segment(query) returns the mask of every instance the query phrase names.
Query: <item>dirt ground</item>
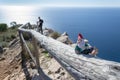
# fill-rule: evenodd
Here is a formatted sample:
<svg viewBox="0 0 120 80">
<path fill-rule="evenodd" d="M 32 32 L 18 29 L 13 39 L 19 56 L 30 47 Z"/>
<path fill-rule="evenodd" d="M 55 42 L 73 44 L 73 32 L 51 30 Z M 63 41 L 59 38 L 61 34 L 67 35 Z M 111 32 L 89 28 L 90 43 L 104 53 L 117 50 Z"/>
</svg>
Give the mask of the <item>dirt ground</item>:
<svg viewBox="0 0 120 80">
<path fill-rule="evenodd" d="M 20 43 L 18 43 L 14 45 L 10 48 L 6 48 L 6 51 L 4 53 L 0 54 L 0 80 L 26 80 L 26 75 L 23 68 L 21 62 L 22 64 L 21 55 L 21 50 Z M 74 80 L 59 64 L 54 58 L 47 58 L 47 56 L 44 52 L 44 50 L 40 48 L 39 51 L 41 53 L 39 57 L 40 65 L 44 72 L 50 79 L 55 80 Z M 39 78 L 38 77 L 34 77 L 34 75 L 32 75 L 36 72 L 33 72 L 38 70 L 34 69 L 34 70 L 29 66 L 30 64 L 30 62 L 27 62 L 28 65 L 26 66 L 29 67 L 29 71 L 31 71 L 30 74 L 31 77 L 33 77 L 31 80 L 37 80 L 35 79 L 39 80 Z"/>
<path fill-rule="evenodd" d="M 21 60 L 20 53 L 21 51 L 20 44 L 19 44 L 15 45 L 15 46 L 10 48 L 6 48 L 6 51 L 0 55 L 0 80 L 9 80 L 10 77 L 14 77 L 16 75 L 9 76 L 12 74 L 16 74 L 17 71 L 18 73 L 18 74 L 22 72 L 21 65 Z"/>
</svg>

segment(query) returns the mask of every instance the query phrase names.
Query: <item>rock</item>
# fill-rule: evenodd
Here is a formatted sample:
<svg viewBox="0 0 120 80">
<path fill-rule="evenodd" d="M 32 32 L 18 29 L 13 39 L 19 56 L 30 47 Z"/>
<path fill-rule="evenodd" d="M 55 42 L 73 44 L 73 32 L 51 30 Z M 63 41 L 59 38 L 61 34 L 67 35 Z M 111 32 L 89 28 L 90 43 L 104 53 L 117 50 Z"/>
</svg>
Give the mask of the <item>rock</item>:
<svg viewBox="0 0 120 80">
<path fill-rule="evenodd" d="M 57 38 L 57 40 L 66 44 L 72 44 L 72 42 L 69 38 L 67 33 L 65 31 L 61 36 Z"/>
<path fill-rule="evenodd" d="M 75 43 L 70 45 L 70 46 L 74 48 L 75 48 L 77 44 Z"/>
<path fill-rule="evenodd" d="M 68 36 L 61 36 L 56 39 L 59 41 L 65 43 L 67 43 L 68 39 Z"/>
<path fill-rule="evenodd" d="M 3 56 L 1 59 L 0 57 L 0 61 L 5 60 L 5 58 Z"/>
<path fill-rule="evenodd" d="M 21 74 L 19 77 L 20 80 L 25 80 L 25 75 L 26 74 L 22 73 Z"/>
<path fill-rule="evenodd" d="M 3 49 L 1 45 L 0 48 L 0 53 L 3 53 Z"/>
<path fill-rule="evenodd" d="M 3 52 L 4 52 L 10 48 L 3 48 Z"/>
<path fill-rule="evenodd" d="M 47 36 L 50 34 L 49 31 L 50 30 L 44 30 L 43 33 L 46 37 Z"/>
<path fill-rule="evenodd" d="M 33 29 L 37 29 L 37 25 L 36 24 L 32 24 L 31 27 Z"/>
<path fill-rule="evenodd" d="M 60 72 L 57 70 L 59 70 L 61 66 L 60 65 L 55 59 L 51 59 L 51 64 L 55 64 L 53 65 L 51 65 L 48 69 L 49 71 L 50 69 L 50 71 L 55 73 L 56 72 Z"/>
<path fill-rule="evenodd" d="M 7 77 L 2 80 L 11 80 L 9 79 L 10 75 L 9 74 Z"/>
<path fill-rule="evenodd" d="M 49 36 L 50 34 L 54 32 L 52 29 L 45 28 L 43 31 L 43 33 L 45 36 Z"/>
<path fill-rule="evenodd" d="M 68 36 L 67 32 L 65 32 L 61 35 L 64 36 Z"/>
<path fill-rule="evenodd" d="M 56 73 L 60 73 L 61 67 L 56 71 L 54 72 Z"/>
<path fill-rule="evenodd" d="M 59 74 L 55 74 L 54 76 L 54 80 L 60 80 L 61 75 Z"/>
<path fill-rule="evenodd" d="M 65 72 L 62 72 L 61 75 L 64 76 L 65 74 Z"/>
<path fill-rule="evenodd" d="M 35 70 L 36 66 L 34 62 L 30 62 L 30 66 L 33 70 L 34 68 Z"/>
<path fill-rule="evenodd" d="M 54 73 L 49 70 L 47 73 L 49 75 L 53 74 Z"/>
<path fill-rule="evenodd" d="M 49 33 L 53 33 L 54 31 L 52 29 L 46 28 L 43 30 L 48 30 Z"/>
</svg>

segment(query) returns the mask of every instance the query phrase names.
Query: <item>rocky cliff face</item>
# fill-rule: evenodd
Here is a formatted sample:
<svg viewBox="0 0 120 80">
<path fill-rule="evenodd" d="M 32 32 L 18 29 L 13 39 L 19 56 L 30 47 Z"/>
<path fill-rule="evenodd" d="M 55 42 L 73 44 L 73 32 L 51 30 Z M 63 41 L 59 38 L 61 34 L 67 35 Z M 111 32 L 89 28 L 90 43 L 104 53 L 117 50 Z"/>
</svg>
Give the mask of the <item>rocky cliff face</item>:
<svg viewBox="0 0 120 80">
<path fill-rule="evenodd" d="M 30 79 L 34 80 L 38 80 L 40 79 L 39 76 L 35 76 L 38 75 L 37 69 L 35 68 L 35 64 L 31 61 L 33 60 L 27 60 L 27 62 L 25 62 L 26 66 L 26 69 L 27 67 L 29 73 L 29 77 L 26 77 L 28 76 L 24 73 L 28 73 L 24 71 L 25 69 L 22 65 L 21 52 L 21 48 L 20 43 L 18 38 L 15 42 L 16 43 L 10 44 L 12 45 L 8 48 L 6 48 L 6 51 L 2 54 L 0 56 L 0 80 L 24 80 L 32 78 Z M 45 50 L 43 48 L 39 48 L 40 56 L 39 58 L 40 62 L 40 66 L 45 74 L 51 79 L 54 80 L 74 80 L 65 69 L 61 66 L 60 65 L 54 58 L 50 57 L 49 53 L 47 53 L 47 57 L 45 52 L 44 54 Z M 15 41 L 10 41 L 13 42 Z"/>
<path fill-rule="evenodd" d="M 116 80 L 120 80 L 120 64 L 115 62 L 105 61 L 107 60 L 100 59 L 97 57 L 93 57 L 86 55 L 79 55 L 75 54 L 74 50 L 75 49 L 65 44 L 70 44 L 68 43 L 67 43 L 69 38 L 68 35 L 62 35 L 56 39 L 59 41 L 57 41 L 49 37 L 47 37 L 40 34 L 36 32 L 31 30 L 31 31 L 35 36 L 38 41 L 40 41 L 43 48 L 38 48 L 39 50 L 40 55 L 39 56 L 40 66 L 43 71 L 46 76 L 47 74 L 48 79 L 45 80 L 74 80 L 66 71 L 67 69 L 76 80 Z M 10 46 L 10 48 L 6 49 L 6 51 L 1 55 L 0 56 L 0 80 L 31 80 L 29 79 L 36 80 L 41 80 L 40 76 L 38 73 L 35 65 L 31 59 L 21 60 L 21 54 L 20 56 L 21 50 L 20 44 L 19 42 Z M 61 63 L 63 67 L 61 67 L 59 63 Z M 47 33 L 47 36 L 50 34 L 51 33 Z M 53 57 L 55 58 L 51 58 L 51 54 Z M 71 45 L 74 46 L 76 45 Z M 47 50 L 48 52 L 45 51 Z"/>
<path fill-rule="evenodd" d="M 6 51 L 2 54 L 0 56 L 0 80 L 25 80 L 25 76 L 22 70 L 21 65 L 21 55 L 20 57 L 21 48 L 19 43 L 15 44 L 17 45 L 14 45 L 13 49 L 12 47 L 10 48 L 6 48 Z"/>
<path fill-rule="evenodd" d="M 72 42 L 69 37 L 67 33 L 65 31 L 62 35 L 61 33 L 61 36 L 56 39 L 57 40 L 63 43 L 68 44 L 72 44 Z"/>
<path fill-rule="evenodd" d="M 71 47 L 67 45 L 53 39 L 49 37 L 44 36 L 34 31 L 30 31 L 34 36 L 41 44 L 44 48 L 45 49 L 59 62 L 76 80 L 82 79 L 85 80 L 119 80 L 120 78 L 120 68 L 119 70 L 120 66 L 120 63 L 115 62 L 111 61 L 104 60 L 99 58 L 100 57 L 94 57 L 90 55 L 78 54 L 75 53 L 74 48 Z"/>
<path fill-rule="evenodd" d="M 39 59 L 40 59 L 40 62 L 41 64 L 40 65 L 41 65 L 41 67 L 45 73 L 46 74 L 53 80 L 74 80 L 69 74 L 54 58 L 51 58 L 50 54 L 49 56 L 45 56 L 45 54 L 43 53 L 42 52 L 44 52 L 44 49 L 42 49 L 39 52 L 41 52 L 41 54 Z M 41 51 L 43 51 L 41 52 Z"/>
</svg>

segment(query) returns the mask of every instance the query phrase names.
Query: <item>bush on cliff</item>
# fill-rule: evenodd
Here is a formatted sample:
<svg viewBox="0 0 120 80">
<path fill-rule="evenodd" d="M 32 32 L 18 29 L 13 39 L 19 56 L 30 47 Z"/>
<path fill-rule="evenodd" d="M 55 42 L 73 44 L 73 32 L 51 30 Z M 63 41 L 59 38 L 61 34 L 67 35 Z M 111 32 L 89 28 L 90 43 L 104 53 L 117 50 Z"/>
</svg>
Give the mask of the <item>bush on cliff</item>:
<svg viewBox="0 0 120 80">
<path fill-rule="evenodd" d="M 6 31 L 8 27 L 7 24 L 3 23 L 1 23 L 0 26 L 0 32 Z"/>
<path fill-rule="evenodd" d="M 31 34 L 27 33 L 23 33 L 23 36 L 25 40 L 29 40 L 33 38 L 32 37 Z"/>
<path fill-rule="evenodd" d="M 53 32 L 53 34 L 52 32 L 50 36 L 53 38 L 56 39 L 59 37 L 60 37 L 60 33 L 56 32 Z"/>
<path fill-rule="evenodd" d="M 1 46 L 6 47 L 8 46 L 9 42 L 16 38 L 18 34 L 17 31 L 17 27 L 18 29 L 17 25 L 14 29 L 12 28 L 7 26 L 7 24 L 3 23 L 1 23 L 0 26 L 0 40 Z"/>
</svg>

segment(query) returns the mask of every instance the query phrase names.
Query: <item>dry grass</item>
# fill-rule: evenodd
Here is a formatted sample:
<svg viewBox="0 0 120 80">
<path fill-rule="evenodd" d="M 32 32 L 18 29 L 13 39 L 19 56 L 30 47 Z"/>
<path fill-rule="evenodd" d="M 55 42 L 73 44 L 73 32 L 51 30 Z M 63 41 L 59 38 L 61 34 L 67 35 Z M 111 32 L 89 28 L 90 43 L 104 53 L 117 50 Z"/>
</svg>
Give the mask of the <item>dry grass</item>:
<svg viewBox="0 0 120 80">
<path fill-rule="evenodd" d="M 54 33 L 51 33 L 50 37 L 55 38 L 53 39 L 58 39 L 56 38 L 60 37 L 60 33 L 56 32 L 52 32 Z"/>
<path fill-rule="evenodd" d="M 17 37 L 17 28 L 19 27 L 15 27 L 13 30 L 13 28 L 9 28 L 5 31 L 4 32 L 0 32 L 0 46 L 7 47 L 9 42 L 15 38 Z"/>
</svg>

